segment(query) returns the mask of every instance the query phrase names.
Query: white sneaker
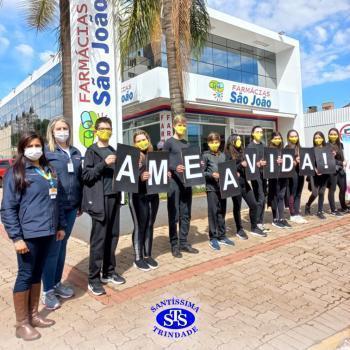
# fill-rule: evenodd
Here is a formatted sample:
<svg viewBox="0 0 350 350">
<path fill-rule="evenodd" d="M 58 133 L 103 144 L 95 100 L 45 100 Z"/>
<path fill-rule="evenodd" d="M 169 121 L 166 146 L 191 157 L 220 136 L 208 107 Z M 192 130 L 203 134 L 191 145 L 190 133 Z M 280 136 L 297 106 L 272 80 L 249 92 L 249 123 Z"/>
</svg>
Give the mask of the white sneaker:
<svg viewBox="0 0 350 350">
<path fill-rule="evenodd" d="M 298 215 L 298 219 L 299 223 L 304 224 L 308 222 L 306 219 L 305 219 L 300 215 Z"/>
<path fill-rule="evenodd" d="M 299 217 L 300 216 L 296 215 L 291 216 L 293 215 L 290 216 L 290 221 L 296 223 L 300 223 Z"/>
</svg>

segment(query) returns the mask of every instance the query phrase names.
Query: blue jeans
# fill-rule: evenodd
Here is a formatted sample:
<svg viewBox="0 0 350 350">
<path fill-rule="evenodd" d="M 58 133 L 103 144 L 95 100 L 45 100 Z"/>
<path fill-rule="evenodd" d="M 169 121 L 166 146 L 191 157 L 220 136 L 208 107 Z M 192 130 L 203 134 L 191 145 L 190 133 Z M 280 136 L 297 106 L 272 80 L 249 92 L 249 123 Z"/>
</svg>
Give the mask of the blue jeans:
<svg viewBox="0 0 350 350">
<path fill-rule="evenodd" d="M 67 225 L 65 231 L 65 238 L 61 241 L 54 240 L 50 246 L 48 254 L 42 275 L 43 287 L 44 293 L 54 289 L 55 286 L 61 281 L 65 262 L 67 242 L 69 238 L 73 228 L 75 221 L 77 213 L 77 209 L 65 211 L 65 217 Z"/>
</svg>

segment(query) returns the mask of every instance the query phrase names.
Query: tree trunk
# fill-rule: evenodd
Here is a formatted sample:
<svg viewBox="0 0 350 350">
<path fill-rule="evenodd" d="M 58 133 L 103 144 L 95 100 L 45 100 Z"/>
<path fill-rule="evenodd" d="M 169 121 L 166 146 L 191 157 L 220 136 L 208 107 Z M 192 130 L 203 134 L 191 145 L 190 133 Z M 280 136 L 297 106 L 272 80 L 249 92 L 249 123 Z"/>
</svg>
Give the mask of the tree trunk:
<svg viewBox="0 0 350 350">
<path fill-rule="evenodd" d="M 176 63 L 176 49 L 177 51 L 176 43 L 174 37 L 172 22 L 172 0 L 163 0 L 163 26 L 165 34 L 167 55 L 168 74 L 170 98 L 171 108 L 173 116 L 185 113 L 184 93 L 181 87 L 184 84 L 180 84 L 180 79 L 183 79 L 181 71 L 179 75 Z"/>
<path fill-rule="evenodd" d="M 60 0 L 59 7 L 60 5 L 60 37 L 61 53 L 62 75 L 62 86 L 63 108 L 63 115 L 72 126 L 72 113 L 73 115 L 72 106 L 72 85 L 71 62 L 71 47 L 70 24 L 70 9 L 69 0 Z"/>
</svg>

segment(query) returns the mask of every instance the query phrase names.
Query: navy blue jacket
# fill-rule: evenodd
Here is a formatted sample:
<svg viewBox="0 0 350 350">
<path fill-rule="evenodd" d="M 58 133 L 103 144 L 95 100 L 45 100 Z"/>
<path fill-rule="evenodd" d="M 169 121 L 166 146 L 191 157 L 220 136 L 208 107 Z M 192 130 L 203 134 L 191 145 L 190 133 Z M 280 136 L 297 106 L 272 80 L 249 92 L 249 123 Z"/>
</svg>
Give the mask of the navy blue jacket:
<svg viewBox="0 0 350 350">
<path fill-rule="evenodd" d="M 60 182 L 57 178 L 53 176 L 53 183 L 58 189 L 58 193 L 56 199 L 51 199 L 49 193 L 50 185 L 49 181 L 37 173 L 34 166 L 28 162 L 25 171 L 25 176 L 29 185 L 25 190 L 20 193 L 15 190 L 15 185 L 12 166 L 4 176 L 3 191 L 3 196 L 1 208 L 1 220 L 9 237 L 14 241 L 21 239 L 29 239 L 52 235 L 56 234 L 57 230 L 66 228 L 66 223 L 60 193 L 62 192 Z M 44 169 L 46 172 L 50 171 L 49 167 Z"/>
<path fill-rule="evenodd" d="M 51 152 L 47 147 L 45 150 L 45 155 L 50 164 L 55 170 L 62 185 L 62 197 L 63 205 L 65 210 L 70 210 L 81 207 L 82 193 L 82 170 L 81 159 L 82 159 L 80 151 L 76 148 L 71 146 L 70 151 L 72 161 L 74 168 L 74 173 L 68 173 L 68 166 L 69 158 L 66 152 L 64 152 L 61 148 L 57 146 L 55 151 Z"/>
</svg>

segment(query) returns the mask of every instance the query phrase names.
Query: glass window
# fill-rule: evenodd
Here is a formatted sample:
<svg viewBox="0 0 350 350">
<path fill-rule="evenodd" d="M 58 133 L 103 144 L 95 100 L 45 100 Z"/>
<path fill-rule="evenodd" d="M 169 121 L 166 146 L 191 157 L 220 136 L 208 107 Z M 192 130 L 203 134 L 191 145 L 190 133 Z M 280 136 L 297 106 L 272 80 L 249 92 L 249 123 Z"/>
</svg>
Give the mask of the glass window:
<svg viewBox="0 0 350 350">
<path fill-rule="evenodd" d="M 228 80 L 229 80 L 228 72 L 228 68 L 220 66 L 218 66 L 214 65 L 214 77 L 223 79 Z"/>
<path fill-rule="evenodd" d="M 241 46 L 241 44 L 239 42 L 228 39 L 227 40 L 227 46 L 230 48 L 237 49 L 235 50 L 240 50 Z"/>
<path fill-rule="evenodd" d="M 266 75 L 265 64 L 265 59 L 262 57 L 258 57 L 257 60 L 257 73 L 260 75 L 266 76 L 264 75 Z"/>
<path fill-rule="evenodd" d="M 276 89 L 277 87 L 277 82 L 275 78 L 266 77 L 266 87 L 269 88 Z"/>
<path fill-rule="evenodd" d="M 211 44 L 206 44 L 206 45 L 203 50 L 201 55 L 200 60 L 202 62 L 209 63 L 213 63 L 213 57 L 212 48 Z"/>
<path fill-rule="evenodd" d="M 258 85 L 258 75 L 250 73 L 244 72 L 242 72 L 242 82 L 245 83 L 253 85 Z"/>
<path fill-rule="evenodd" d="M 213 35 L 213 44 L 217 44 L 223 46 L 227 46 L 227 42 L 226 38 L 221 37 L 216 35 Z"/>
<path fill-rule="evenodd" d="M 240 52 L 236 50 L 232 49 L 228 49 L 228 68 L 231 68 L 236 70 L 240 70 L 241 68 L 241 61 Z"/>
<path fill-rule="evenodd" d="M 242 74 L 240 71 L 231 69 L 228 69 L 228 80 L 234 81 L 237 82 L 242 82 L 242 78 L 241 74 Z"/>
<path fill-rule="evenodd" d="M 214 65 L 210 64 L 199 62 L 198 65 L 198 74 L 200 74 L 208 76 L 213 76 L 213 66 Z"/>
<path fill-rule="evenodd" d="M 254 56 L 247 53 L 242 52 L 241 55 L 241 63 L 242 71 L 244 72 L 248 72 L 257 74 L 258 69 L 257 68 L 257 61 L 255 57 Z"/>
<path fill-rule="evenodd" d="M 192 59 L 190 63 L 190 72 L 193 73 L 197 74 L 198 72 L 198 63 L 197 61 Z"/>
<path fill-rule="evenodd" d="M 227 52 L 225 47 L 214 44 L 213 45 L 213 63 L 216 65 L 227 67 Z"/>
<path fill-rule="evenodd" d="M 268 59 L 265 59 L 265 64 L 266 76 L 273 78 L 276 78 L 276 64 L 272 61 Z"/>
</svg>

